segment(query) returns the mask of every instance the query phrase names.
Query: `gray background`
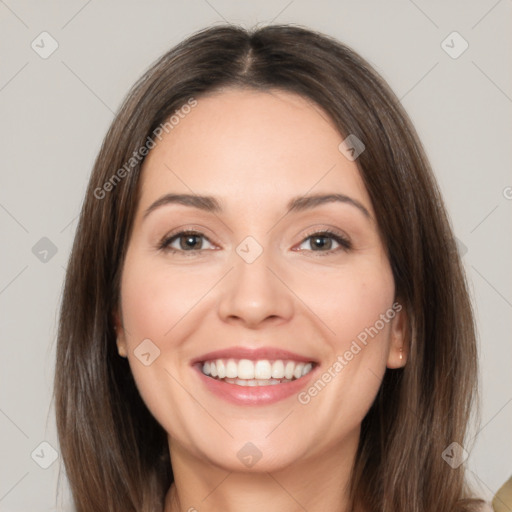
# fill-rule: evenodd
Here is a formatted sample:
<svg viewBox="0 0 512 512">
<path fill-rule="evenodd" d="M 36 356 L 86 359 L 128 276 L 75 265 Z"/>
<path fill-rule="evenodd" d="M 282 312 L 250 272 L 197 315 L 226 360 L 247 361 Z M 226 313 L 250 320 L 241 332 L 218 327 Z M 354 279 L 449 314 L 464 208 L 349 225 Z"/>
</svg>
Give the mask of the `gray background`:
<svg viewBox="0 0 512 512">
<path fill-rule="evenodd" d="M 1 158 L 0 221 L 1 228 L 0 305 L 1 318 L 0 399 L 0 511 L 55 511 L 60 458 L 43 470 L 52 460 L 52 448 L 39 444 L 46 441 L 58 452 L 51 398 L 54 363 L 57 314 L 65 268 L 90 170 L 104 135 L 126 91 L 155 58 L 196 30 L 224 20 L 250 26 L 256 23 L 299 23 L 337 37 L 367 58 L 389 82 L 415 123 L 444 193 L 471 286 L 480 334 L 482 420 L 479 428 L 474 428 L 467 468 L 480 493 L 488 499 L 512 473 L 512 347 L 510 336 L 512 289 L 510 266 L 512 247 L 511 239 L 512 177 L 509 172 L 511 159 L 512 69 L 510 65 L 512 0 L 451 1 L 397 0 L 383 2 L 279 0 L 244 3 L 224 0 L 160 1 L 40 1 L 0 0 L 0 58 Z M 51 39 L 39 35 L 45 30 L 59 43 L 56 51 L 44 60 L 31 46 L 33 40 L 39 52 L 51 50 Z M 452 37 L 441 43 L 456 30 L 470 46 L 456 59 L 445 51 L 460 52 L 463 42 Z M 64 502 L 69 494 L 64 484 Z"/>
</svg>

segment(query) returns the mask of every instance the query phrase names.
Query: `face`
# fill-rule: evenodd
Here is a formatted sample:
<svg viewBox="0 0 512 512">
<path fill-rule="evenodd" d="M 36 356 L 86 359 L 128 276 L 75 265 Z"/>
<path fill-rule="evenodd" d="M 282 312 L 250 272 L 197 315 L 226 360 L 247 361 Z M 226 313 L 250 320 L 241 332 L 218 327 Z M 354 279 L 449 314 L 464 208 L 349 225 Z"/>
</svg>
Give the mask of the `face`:
<svg viewBox="0 0 512 512">
<path fill-rule="evenodd" d="M 247 457 L 262 455 L 253 470 L 268 471 L 283 468 L 299 460 L 311 460 L 357 438 L 362 420 L 375 397 L 385 370 L 403 365 L 404 311 L 397 305 L 393 276 L 378 229 L 372 205 L 356 164 L 338 150 L 343 138 L 320 108 L 300 96 L 280 91 L 262 92 L 232 89 L 197 98 L 197 104 L 151 151 L 143 164 L 140 199 L 122 273 L 120 309 L 117 313 L 118 351 L 127 358 L 144 402 L 169 435 L 170 449 L 232 471 L 250 467 Z"/>
</svg>

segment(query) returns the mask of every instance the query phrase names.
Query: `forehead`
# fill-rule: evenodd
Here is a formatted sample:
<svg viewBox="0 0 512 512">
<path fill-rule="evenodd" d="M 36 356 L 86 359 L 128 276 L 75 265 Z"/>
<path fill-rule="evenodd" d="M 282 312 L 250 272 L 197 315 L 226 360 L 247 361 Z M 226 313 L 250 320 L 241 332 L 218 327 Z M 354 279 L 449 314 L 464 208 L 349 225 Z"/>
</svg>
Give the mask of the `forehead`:
<svg viewBox="0 0 512 512">
<path fill-rule="evenodd" d="M 296 94 L 279 90 L 261 91 L 241 89 L 228 89 L 197 98 L 197 105 L 181 116 L 179 121 L 155 146 L 144 161 L 141 188 L 141 206 L 170 191 L 214 195 L 227 202 L 236 203 L 282 204 L 290 197 L 312 193 L 340 193 L 349 194 L 364 203 L 371 211 L 371 205 L 356 163 L 348 160 L 338 149 L 343 138 L 328 115 L 312 101 Z"/>
</svg>

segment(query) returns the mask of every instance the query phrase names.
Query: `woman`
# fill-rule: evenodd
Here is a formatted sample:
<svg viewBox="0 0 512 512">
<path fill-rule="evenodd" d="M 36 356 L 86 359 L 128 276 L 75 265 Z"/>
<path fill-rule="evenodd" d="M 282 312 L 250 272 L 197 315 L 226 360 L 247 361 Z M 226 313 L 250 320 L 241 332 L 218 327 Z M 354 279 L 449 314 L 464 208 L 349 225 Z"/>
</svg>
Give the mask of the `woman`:
<svg viewBox="0 0 512 512">
<path fill-rule="evenodd" d="M 231 25 L 201 31 L 169 51 L 134 85 L 107 134 L 91 176 L 67 272 L 60 321 L 55 388 L 57 421 L 62 453 L 77 511 L 158 511 L 305 510 L 412 512 L 474 510 L 482 502 L 471 499 L 464 478 L 464 438 L 475 391 L 476 355 L 474 323 L 461 264 L 440 194 L 416 133 L 394 94 L 368 63 L 347 47 L 324 35 L 293 26 L 269 26 L 250 31 Z"/>
</svg>

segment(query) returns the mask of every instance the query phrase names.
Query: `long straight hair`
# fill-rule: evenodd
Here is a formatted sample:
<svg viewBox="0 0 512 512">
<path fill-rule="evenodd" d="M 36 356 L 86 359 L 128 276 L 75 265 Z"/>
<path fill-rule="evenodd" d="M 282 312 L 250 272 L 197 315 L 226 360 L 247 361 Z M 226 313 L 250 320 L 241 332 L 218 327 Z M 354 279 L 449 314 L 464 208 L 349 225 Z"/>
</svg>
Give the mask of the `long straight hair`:
<svg viewBox="0 0 512 512">
<path fill-rule="evenodd" d="M 454 441 L 463 446 L 476 390 L 477 359 L 474 320 L 460 257 L 440 193 L 415 130 L 396 96 L 372 67 L 354 51 L 329 36 L 293 25 L 272 25 L 248 30 L 227 24 L 199 31 L 164 54 L 131 89 L 106 135 L 92 173 L 82 209 L 66 275 L 60 315 L 54 394 L 61 451 L 77 512 L 162 512 L 165 495 L 173 480 L 166 432 L 150 413 L 137 391 L 127 360 L 118 356 L 112 315 L 118 306 L 121 273 L 138 200 L 141 164 L 140 150 L 157 129 L 192 98 L 200 103 L 201 96 L 230 86 L 260 90 L 278 89 L 296 93 L 322 107 L 336 125 L 342 138 L 354 133 L 366 146 L 356 162 L 370 197 L 392 269 L 397 294 L 409 315 L 409 348 L 407 365 L 401 370 L 387 370 L 377 396 L 362 424 L 361 436 L 350 485 L 353 509 L 369 512 L 410 512 L 469 511 L 478 501 L 469 499 L 463 465 L 454 469 L 443 460 L 442 451 Z"/>
</svg>

